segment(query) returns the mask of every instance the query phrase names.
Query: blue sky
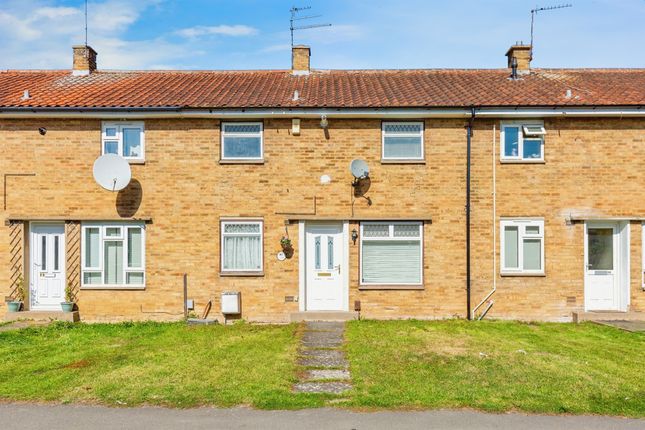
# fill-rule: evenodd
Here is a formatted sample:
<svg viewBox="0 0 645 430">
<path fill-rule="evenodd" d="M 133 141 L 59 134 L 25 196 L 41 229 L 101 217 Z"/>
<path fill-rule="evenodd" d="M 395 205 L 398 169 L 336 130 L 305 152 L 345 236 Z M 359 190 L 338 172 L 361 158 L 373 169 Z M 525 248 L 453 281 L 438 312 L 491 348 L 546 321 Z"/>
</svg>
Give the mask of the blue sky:
<svg viewBox="0 0 645 430">
<path fill-rule="evenodd" d="M 316 68 L 505 68 L 505 50 L 517 40 L 528 42 L 530 33 L 530 9 L 535 6 L 535 0 L 400 0 L 396 1 L 366 0 L 233 0 L 91 0 L 89 4 L 89 44 L 99 52 L 99 67 L 105 69 L 247 69 L 288 68 L 290 64 L 288 20 L 290 6 L 312 5 L 311 13 L 324 16 L 312 22 L 331 22 L 333 27 L 297 32 L 296 42 L 312 46 L 312 66 Z M 568 0 L 574 8 L 537 14 L 534 67 L 645 67 L 645 49 L 642 44 L 645 39 L 645 0 Z M 20 69 L 35 68 L 70 68 L 71 46 L 83 42 L 83 0 L 0 0 L 0 68 Z M 545 0 L 537 3 L 542 6 L 559 3 Z"/>
</svg>

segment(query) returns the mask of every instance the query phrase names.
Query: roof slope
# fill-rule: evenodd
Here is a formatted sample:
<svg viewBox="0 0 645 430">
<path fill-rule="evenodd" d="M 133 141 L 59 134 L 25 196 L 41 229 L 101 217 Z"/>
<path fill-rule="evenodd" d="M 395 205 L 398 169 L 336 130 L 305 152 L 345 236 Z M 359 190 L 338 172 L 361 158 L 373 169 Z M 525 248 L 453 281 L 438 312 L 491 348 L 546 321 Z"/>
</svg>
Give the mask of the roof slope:
<svg viewBox="0 0 645 430">
<path fill-rule="evenodd" d="M 330 71 L 316 70 L 307 75 L 294 75 L 288 70 L 242 71 L 99 71 L 87 76 L 72 76 L 69 70 L 51 71 L 0 71 L 0 107 L 54 108 L 58 107 L 107 108 L 129 107 L 136 108 L 164 107 L 215 108 L 291 108 L 302 107 L 375 108 L 379 107 L 408 108 L 487 106 L 622 106 L 645 105 L 645 69 L 535 69 L 518 80 L 509 80 L 509 69 L 475 70 L 336 70 Z M 29 90 L 30 99 L 22 100 L 24 90 Z M 295 89 L 299 94 L 299 100 L 293 101 Z"/>
</svg>

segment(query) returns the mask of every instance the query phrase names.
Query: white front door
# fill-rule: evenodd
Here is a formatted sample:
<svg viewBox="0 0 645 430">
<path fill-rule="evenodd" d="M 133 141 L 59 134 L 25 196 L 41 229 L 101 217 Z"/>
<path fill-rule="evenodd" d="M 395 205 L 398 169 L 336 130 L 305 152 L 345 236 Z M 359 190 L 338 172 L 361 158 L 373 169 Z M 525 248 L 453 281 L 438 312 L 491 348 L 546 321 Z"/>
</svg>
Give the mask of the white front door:
<svg viewBox="0 0 645 430">
<path fill-rule="evenodd" d="M 345 310 L 345 304 L 344 271 L 349 270 L 345 265 L 344 249 L 346 245 L 343 239 L 343 223 L 335 223 L 315 224 L 307 223 L 305 232 L 306 252 L 305 264 L 306 276 L 306 310 Z"/>
<path fill-rule="evenodd" d="M 586 223 L 585 229 L 585 310 L 609 311 L 614 310 L 619 310 L 620 303 L 619 276 L 620 272 L 619 263 L 619 233 L 617 223 Z"/>
<path fill-rule="evenodd" d="M 65 243 L 64 224 L 37 224 L 31 224 L 31 232 L 30 249 L 31 259 L 30 296 L 31 310 L 60 310 L 60 304 L 64 301 L 65 281 Z"/>
</svg>

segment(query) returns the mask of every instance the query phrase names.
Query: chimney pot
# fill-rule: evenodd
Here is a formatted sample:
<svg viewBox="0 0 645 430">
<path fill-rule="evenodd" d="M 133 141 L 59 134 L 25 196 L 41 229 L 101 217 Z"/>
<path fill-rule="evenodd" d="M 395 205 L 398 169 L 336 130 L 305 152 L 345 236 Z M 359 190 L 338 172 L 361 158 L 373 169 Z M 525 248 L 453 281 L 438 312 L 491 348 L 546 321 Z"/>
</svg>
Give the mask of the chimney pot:
<svg viewBox="0 0 645 430">
<path fill-rule="evenodd" d="M 85 45 L 73 46 L 73 68 L 72 73 L 76 76 L 81 76 L 88 75 L 97 70 L 97 52 L 92 47 Z"/>
<path fill-rule="evenodd" d="M 516 65 L 516 69 L 519 74 L 528 73 L 530 69 L 531 53 L 531 46 L 519 43 L 511 46 L 508 50 L 506 54 L 508 61 L 508 66 L 506 67 L 513 69 L 513 66 Z"/>
<path fill-rule="evenodd" d="M 305 45 L 296 45 L 292 47 L 292 72 L 294 75 L 301 74 L 309 74 L 310 70 L 310 47 Z"/>
</svg>

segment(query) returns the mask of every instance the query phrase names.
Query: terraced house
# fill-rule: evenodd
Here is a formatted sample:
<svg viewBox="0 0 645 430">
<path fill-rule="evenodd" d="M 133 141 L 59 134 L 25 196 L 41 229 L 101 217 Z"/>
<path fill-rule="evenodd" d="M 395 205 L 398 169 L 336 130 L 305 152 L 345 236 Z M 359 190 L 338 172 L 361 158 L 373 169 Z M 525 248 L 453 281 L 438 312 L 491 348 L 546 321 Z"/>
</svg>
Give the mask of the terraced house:
<svg viewBox="0 0 645 430">
<path fill-rule="evenodd" d="M 310 48 L 294 46 L 291 70 L 223 71 L 107 71 L 97 69 L 97 53 L 88 46 L 73 47 L 73 70 L 8 70 L 0 72 L 0 167 L 4 180 L 3 223 L 0 229 L 0 287 L 9 302 L 23 279 L 27 291 L 22 310 L 33 316 L 58 316 L 66 285 L 70 287 L 81 320 L 182 319 L 186 306 L 199 313 L 211 301 L 211 315 L 221 319 L 222 306 L 240 307 L 230 318 L 280 322 L 310 318 L 403 318 L 490 317 L 512 319 L 569 321 L 594 315 L 640 319 L 645 312 L 644 249 L 645 69 L 531 69 L 529 46 L 512 46 L 499 64 L 509 66 L 491 70 L 324 70 L 310 68 Z M 114 193 L 98 186 L 92 175 L 95 159 L 110 152 L 129 161 L 132 178 L 125 189 Z M 353 176 L 349 168 L 351 160 L 364 160 L 370 174 Z"/>
</svg>

